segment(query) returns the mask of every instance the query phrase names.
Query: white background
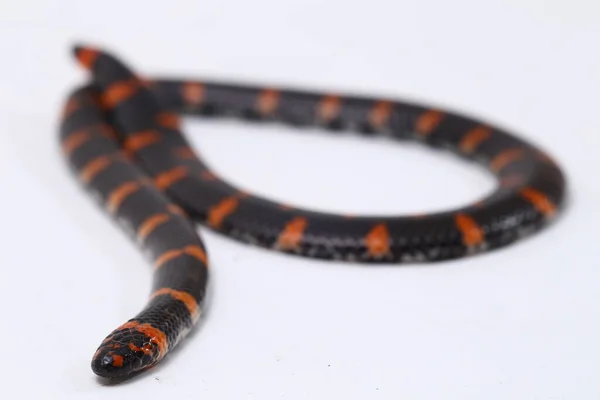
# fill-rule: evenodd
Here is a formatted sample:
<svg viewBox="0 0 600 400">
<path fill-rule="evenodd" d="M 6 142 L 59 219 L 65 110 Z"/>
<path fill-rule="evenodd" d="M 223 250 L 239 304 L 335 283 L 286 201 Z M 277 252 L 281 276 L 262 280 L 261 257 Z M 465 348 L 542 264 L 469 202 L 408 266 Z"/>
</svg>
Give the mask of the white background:
<svg viewBox="0 0 600 400">
<path fill-rule="evenodd" d="M 600 151 L 600 10 L 595 1 L 522 0 L 320 1 L 33 1 L 0 2 L 0 151 L 2 263 L 0 270 L 0 397 L 9 398 L 103 399 L 117 397 L 153 399 L 551 399 L 596 400 L 600 397 L 599 248 L 600 164 L 594 159 Z M 256 83 L 271 83 L 417 99 L 463 111 L 506 126 L 552 153 L 566 170 L 571 198 L 568 210 L 555 226 L 528 240 L 490 254 L 428 267 L 368 268 L 306 260 L 251 248 L 199 228 L 212 260 L 213 294 L 205 324 L 156 369 L 128 383 L 108 387 L 94 377 L 89 362 L 102 338 L 143 306 L 150 287 L 151 271 L 143 257 L 119 229 L 87 197 L 67 171 L 58 151 L 57 120 L 66 92 L 86 79 L 70 55 L 70 47 L 76 40 L 100 46 L 122 57 L 140 73 L 215 78 Z M 452 157 L 419 147 L 284 129 L 187 120 L 185 131 L 218 172 L 245 189 L 302 206 L 331 211 L 407 213 L 440 210 L 477 200 L 494 188 L 494 180 L 485 172 Z"/>
</svg>

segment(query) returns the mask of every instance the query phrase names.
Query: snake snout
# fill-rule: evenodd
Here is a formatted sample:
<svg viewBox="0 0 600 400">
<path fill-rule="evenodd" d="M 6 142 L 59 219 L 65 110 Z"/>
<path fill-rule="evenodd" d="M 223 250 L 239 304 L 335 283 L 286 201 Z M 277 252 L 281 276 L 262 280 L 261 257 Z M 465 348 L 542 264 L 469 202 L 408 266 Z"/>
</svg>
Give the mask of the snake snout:
<svg viewBox="0 0 600 400">
<path fill-rule="evenodd" d="M 102 346 L 98 351 L 94 357 L 91 365 L 93 372 L 99 376 L 107 378 L 121 378 L 126 376 L 143 368 L 143 358 L 130 349 L 113 349 Z"/>
<path fill-rule="evenodd" d="M 133 373 L 141 371 L 153 366 L 161 357 L 161 350 L 155 342 L 154 338 L 138 331 L 136 323 L 129 323 L 129 325 L 121 327 L 111 334 L 101 345 L 96 352 L 91 363 L 91 368 L 96 375 L 107 378 L 124 378 Z"/>
</svg>

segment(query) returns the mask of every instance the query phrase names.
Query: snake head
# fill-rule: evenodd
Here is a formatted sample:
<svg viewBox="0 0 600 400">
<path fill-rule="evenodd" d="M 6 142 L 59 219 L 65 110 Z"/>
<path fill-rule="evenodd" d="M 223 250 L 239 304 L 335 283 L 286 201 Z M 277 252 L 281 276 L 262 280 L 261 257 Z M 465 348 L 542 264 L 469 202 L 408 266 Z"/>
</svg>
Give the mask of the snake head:
<svg viewBox="0 0 600 400">
<path fill-rule="evenodd" d="M 150 368 L 163 358 L 167 351 L 167 343 L 166 336 L 157 329 L 147 324 L 140 323 L 132 320 L 113 331 L 100 345 L 93 358 L 91 366 L 94 373 L 104 378 L 125 378 L 133 374 Z"/>
</svg>

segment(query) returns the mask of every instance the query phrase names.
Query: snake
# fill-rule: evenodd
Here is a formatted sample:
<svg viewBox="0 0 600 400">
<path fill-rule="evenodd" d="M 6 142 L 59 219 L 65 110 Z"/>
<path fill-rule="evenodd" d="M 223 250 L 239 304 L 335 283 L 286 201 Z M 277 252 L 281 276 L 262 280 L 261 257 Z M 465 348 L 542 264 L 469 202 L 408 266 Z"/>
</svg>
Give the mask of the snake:
<svg viewBox="0 0 600 400">
<path fill-rule="evenodd" d="M 67 93 L 60 109 L 59 138 L 61 155 L 82 189 L 101 207 L 102 211 L 123 230 L 152 266 L 152 288 L 141 311 L 106 336 L 91 359 L 91 369 L 97 376 L 110 379 L 126 379 L 155 367 L 191 332 L 205 313 L 209 280 L 209 253 L 195 224 L 200 224 L 241 244 L 260 247 L 294 256 L 367 265 L 432 263 L 471 256 L 497 250 L 538 232 L 552 223 L 565 207 L 567 177 L 555 159 L 541 148 L 492 123 L 451 110 L 412 101 L 323 90 L 319 91 L 273 85 L 255 85 L 196 78 L 147 77 L 137 73 L 115 54 L 95 46 L 75 42 L 69 51 L 90 79 Z M 184 136 L 181 120 L 185 118 L 230 118 L 248 123 L 271 123 L 298 129 L 307 127 L 330 132 L 344 132 L 400 142 L 411 140 L 433 149 L 444 150 L 491 172 L 496 179 L 496 187 L 476 202 L 426 215 L 350 215 L 319 211 L 278 202 L 239 188 L 218 174 Z"/>
</svg>

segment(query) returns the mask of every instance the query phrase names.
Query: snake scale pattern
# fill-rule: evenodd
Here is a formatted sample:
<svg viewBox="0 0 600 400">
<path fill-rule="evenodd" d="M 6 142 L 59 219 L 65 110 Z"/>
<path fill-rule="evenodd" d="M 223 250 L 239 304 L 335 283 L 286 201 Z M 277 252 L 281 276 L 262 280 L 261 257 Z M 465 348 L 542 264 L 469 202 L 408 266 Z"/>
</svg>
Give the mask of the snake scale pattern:
<svg viewBox="0 0 600 400">
<path fill-rule="evenodd" d="M 267 87 L 246 86 L 197 80 L 141 78 L 114 55 L 91 46 L 74 46 L 73 54 L 92 79 L 70 92 L 64 104 L 60 125 L 60 141 L 63 155 L 79 182 L 112 218 L 129 234 L 154 265 L 152 291 L 144 308 L 134 317 L 110 333 L 100 345 L 91 362 L 92 371 L 101 377 L 123 379 L 155 366 L 190 332 L 201 317 L 209 280 L 209 254 L 194 224 L 199 223 L 241 242 L 300 256 L 367 264 L 433 262 L 464 257 L 500 248 L 542 229 L 557 217 L 565 201 L 566 177 L 552 157 L 534 145 L 485 122 L 456 113 L 403 101 Z M 320 127 L 331 132 L 355 132 L 367 136 L 384 136 L 394 140 L 416 140 L 428 146 L 449 150 L 462 158 L 483 165 L 497 177 L 496 189 L 480 201 L 456 209 L 427 215 L 397 216 L 353 216 L 317 212 L 279 203 L 240 190 L 217 175 L 190 146 L 180 128 L 180 116 L 238 118 L 252 123 L 269 122 L 298 127 Z"/>
</svg>

